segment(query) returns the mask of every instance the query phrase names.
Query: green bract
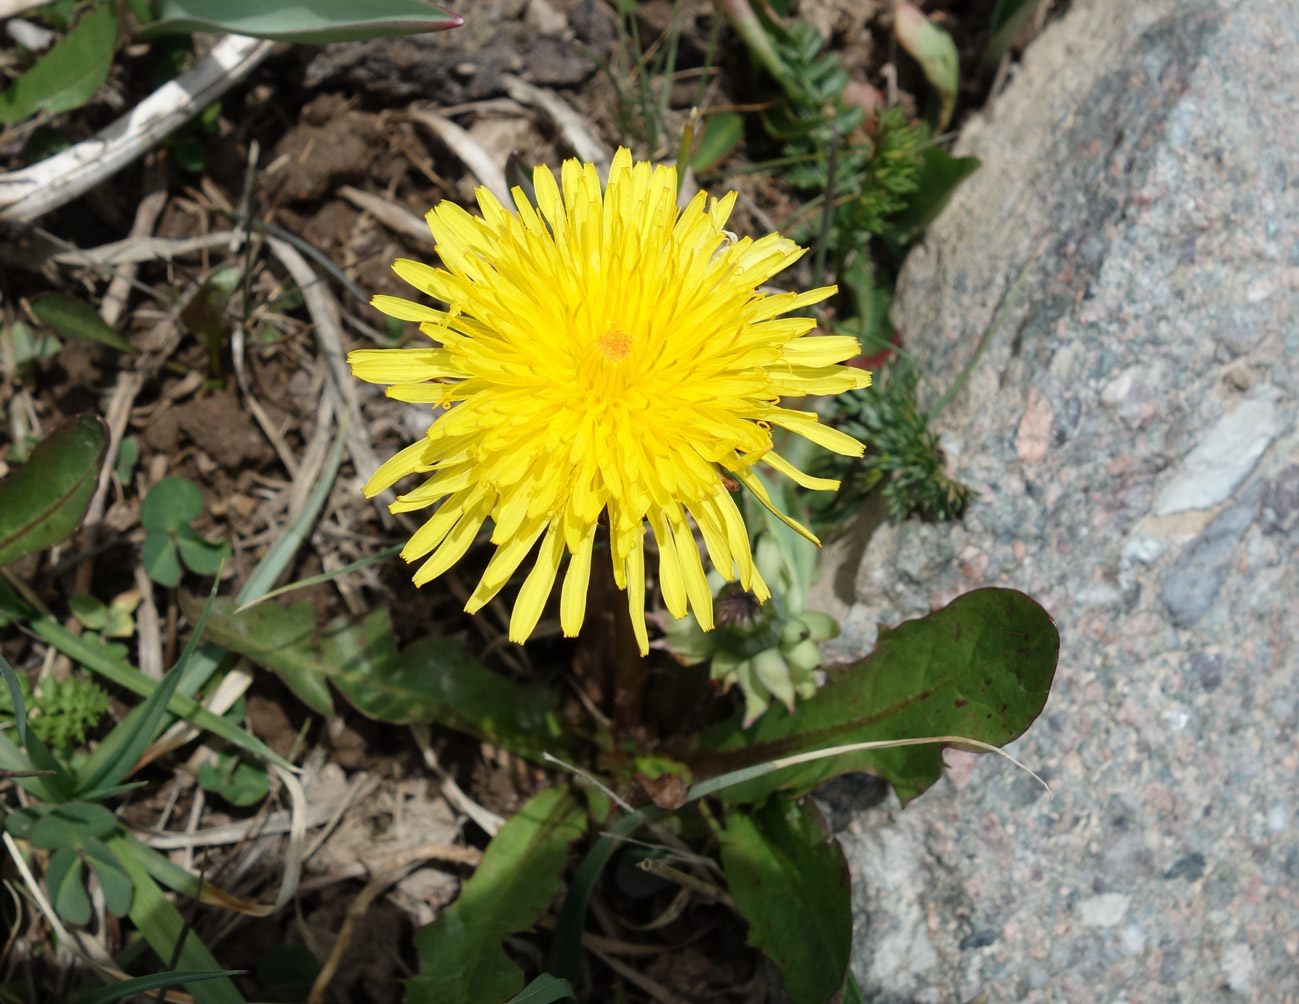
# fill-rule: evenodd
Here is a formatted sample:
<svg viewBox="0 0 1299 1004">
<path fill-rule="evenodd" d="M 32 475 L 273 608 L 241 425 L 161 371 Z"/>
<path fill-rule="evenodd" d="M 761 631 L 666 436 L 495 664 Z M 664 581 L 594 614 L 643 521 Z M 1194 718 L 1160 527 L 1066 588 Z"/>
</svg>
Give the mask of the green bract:
<svg viewBox="0 0 1299 1004">
<path fill-rule="evenodd" d="M 714 570 L 708 578 L 714 590 L 716 629 L 705 633 L 692 614 L 665 627 L 668 649 L 687 666 L 711 659 L 710 676 L 726 690 L 738 685 L 745 698 L 744 728 L 750 725 L 767 710 L 773 697 L 793 712 L 796 697 L 806 699 L 816 692 L 817 683 L 814 672 L 823 662 L 819 644 L 838 635 L 838 623 L 828 614 L 805 609 L 809 583 L 801 580 L 797 570 L 783 558 L 773 535 L 764 532 L 759 537 L 754 556 L 759 570 L 774 594 L 766 604 L 757 604 L 750 595 L 732 583 L 725 583 Z"/>
</svg>

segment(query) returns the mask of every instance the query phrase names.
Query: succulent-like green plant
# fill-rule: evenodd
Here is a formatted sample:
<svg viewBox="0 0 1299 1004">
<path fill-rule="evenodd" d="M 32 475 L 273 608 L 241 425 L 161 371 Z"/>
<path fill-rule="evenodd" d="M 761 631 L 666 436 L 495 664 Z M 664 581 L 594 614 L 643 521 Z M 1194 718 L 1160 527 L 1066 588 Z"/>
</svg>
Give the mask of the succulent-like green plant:
<svg viewBox="0 0 1299 1004">
<path fill-rule="evenodd" d="M 85 742 L 87 733 L 95 727 L 110 705 L 108 694 L 93 681 L 78 675 L 72 675 L 58 682 L 52 678 L 41 681 L 35 694 L 26 676 L 19 675 L 18 680 L 27 715 L 27 725 L 45 745 L 60 751 L 69 750 Z M 0 687 L 0 723 L 11 720 L 16 712 L 8 688 Z"/>
<path fill-rule="evenodd" d="M 727 690 L 738 684 L 745 700 L 744 728 L 749 726 L 769 708 L 773 696 L 792 712 L 796 698 L 809 699 L 817 690 L 815 671 L 822 663 L 820 643 L 838 635 L 838 624 L 830 615 L 805 609 L 814 562 L 799 561 L 798 545 L 812 546 L 794 538 L 779 542 L 773 533 L 763 532 L 758 538 L 755 553 L 756 566 L 772 590 L 772 598 L 761 604 L 735 583 L 726 583 L 715 570 L 708 576 L 715 595 L 715 629 L 705 633 L 692 615 L 665 624 L 666 645 L 676 658 L 687 666 L 710 660 L 710 677 Z"/>
</svg>

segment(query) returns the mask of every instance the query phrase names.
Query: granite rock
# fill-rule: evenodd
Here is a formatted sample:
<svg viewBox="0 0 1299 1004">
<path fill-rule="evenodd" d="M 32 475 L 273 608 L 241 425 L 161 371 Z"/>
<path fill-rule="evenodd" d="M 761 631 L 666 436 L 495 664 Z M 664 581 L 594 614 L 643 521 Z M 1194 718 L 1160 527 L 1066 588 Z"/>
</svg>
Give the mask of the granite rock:
<svg viewBox="0 0 1299 1004">
<path fill-rule="evenodd" d="M 941 390 L 961 370 L 1023 271 L 1026 279 L 988 353 L 938 422 L 959 477 L 980 492 L 961 525 L 884 524 L 864 539 L 833 547 L 816 596 L 845 626 L 833 652 L 843 659 L 870 650 L 877 622 L 895 624 L 983 584 L 1016 587 L 1039 599 L 1057 621 L 1063 641 L 1056 683 L 1043 715 L 1010 751 L 1050 780 L 1052 796 L 998 758 L 980 756 L 902 810 L 895 801 L 835 811 L 855 882 L 854 968 L 868 1001 L 961 1003 L 985 992 L 991 1001 L 1199 1004 L 1211 1000 L 1299 1004 L 1299 659 L 1294 638 L 1299 617 L 1299 132 L 1299 0 L 1078 0 L 1032 44 L 1004 92 L 964 132 L 957 151 L 984 161 L 935 223 L 901 275 L 895 320 Z"/>
</svg>

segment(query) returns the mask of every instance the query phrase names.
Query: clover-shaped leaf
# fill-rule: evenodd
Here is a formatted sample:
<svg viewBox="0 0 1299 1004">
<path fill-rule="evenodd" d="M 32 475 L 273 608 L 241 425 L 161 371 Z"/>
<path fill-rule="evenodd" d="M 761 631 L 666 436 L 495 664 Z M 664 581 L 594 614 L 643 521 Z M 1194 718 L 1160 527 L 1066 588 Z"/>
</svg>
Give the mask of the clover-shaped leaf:
<svg viewBox="0 0 1299 1004">
<path fill-rule="evenodd" d="M 189 525 L 203 512 L 202 494 L 196 485 L 184 478 L 172 477 L 161 480 L 151 489 L 141 508 L 141 523 L 148 532 L 143 549 L 144 566 L 149 577 L 161 585 L 174 587 L 179 584 L 183 566 L 198 574 L 214 574 L 231 551 L 228 542 L 206 540 Z"/>
</svg>

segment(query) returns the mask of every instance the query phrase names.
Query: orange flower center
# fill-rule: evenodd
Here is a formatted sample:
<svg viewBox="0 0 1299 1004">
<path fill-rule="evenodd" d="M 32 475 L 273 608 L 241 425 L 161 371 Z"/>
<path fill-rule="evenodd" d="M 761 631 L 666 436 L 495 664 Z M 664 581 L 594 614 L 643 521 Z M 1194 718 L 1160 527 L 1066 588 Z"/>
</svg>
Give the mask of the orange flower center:
<svg viewBox="0 0 1299 1004">
<path fill-rule="evenodd" d="M 598 337 L 597 346 L 600 352 L 608 362 L 620 362 L 630 353 L 632 342 L 632 336 L 615 327 L 608 330 Z"/>
</svg>

